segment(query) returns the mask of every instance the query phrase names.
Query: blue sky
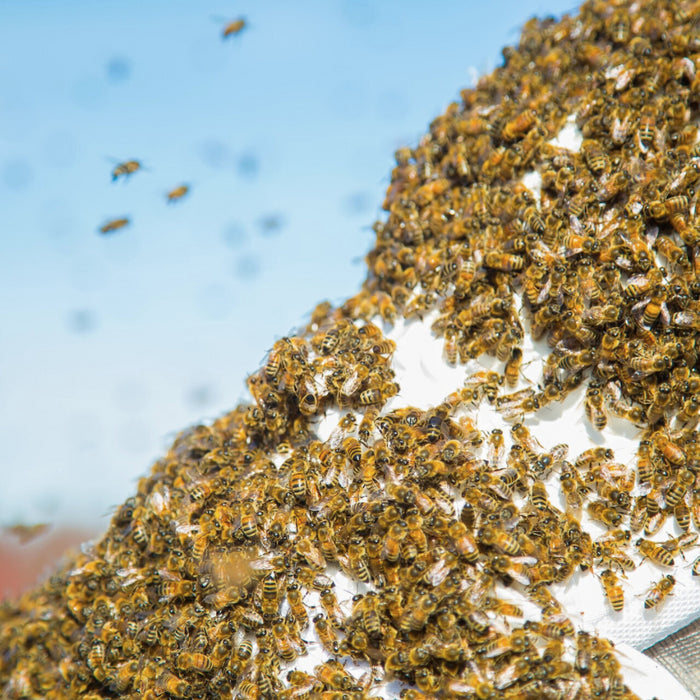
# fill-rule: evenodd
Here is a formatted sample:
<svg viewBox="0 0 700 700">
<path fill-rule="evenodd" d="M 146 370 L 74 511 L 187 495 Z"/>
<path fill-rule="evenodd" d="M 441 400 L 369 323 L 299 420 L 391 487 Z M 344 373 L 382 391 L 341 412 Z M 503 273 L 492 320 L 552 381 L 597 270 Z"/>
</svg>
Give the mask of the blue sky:
<svg viewBox="0 0 700 700">
<path fill-rule="evenodd" d="M 430 123 L 475 77 L 499 64 L 501 46 L 517 41 L 518 27 L 532 15 L 559 15 L 572 9 L 571 2 L 380 2 L 342 0 L 236 3 L 171 0 L 0 0 L 0 415 L 4 481 L 0 504 L 0 524 L 44 520 L 99 525 L 180 429 L 224 412 L 245 398 L 244 378 L 258 367 L 273 342 L 299 324 L 319 300 L 342 300 L 358 289 L 365 274 L 362 259 L 372 243 L 371 223 L 378 217 L 397 146 L 415 144 Z M 110 171 L 116 162 L 134 158 L 146 166 L 127 181 L 111 182 Z M 133 225 L 107 238 L 96 231 L 107 219 L 129 215 Z M 247 30 L 225 42 L 219 34 L 225 21 L 240 16 L 249 21 Z M 167 206 L 164 193 L 183 182 L 191 185 L 190 197 Z"/>
</svg>

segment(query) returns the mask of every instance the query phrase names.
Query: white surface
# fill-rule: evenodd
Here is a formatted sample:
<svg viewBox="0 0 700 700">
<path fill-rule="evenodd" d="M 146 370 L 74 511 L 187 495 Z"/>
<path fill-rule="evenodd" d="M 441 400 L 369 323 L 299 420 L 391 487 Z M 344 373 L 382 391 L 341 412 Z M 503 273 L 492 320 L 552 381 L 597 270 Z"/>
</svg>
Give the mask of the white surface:
<svg viewBox="0 0 700 700">
<path fill-rule="evenodd" d="M 694 696 L 690 693 L 662 666 L 630 646 L 622 644 L 616 646 L 623 669 L 625 682 L 631 690 L 645 700 L 653 698 L 660 700 L 694 700 Z"/>
</svg>

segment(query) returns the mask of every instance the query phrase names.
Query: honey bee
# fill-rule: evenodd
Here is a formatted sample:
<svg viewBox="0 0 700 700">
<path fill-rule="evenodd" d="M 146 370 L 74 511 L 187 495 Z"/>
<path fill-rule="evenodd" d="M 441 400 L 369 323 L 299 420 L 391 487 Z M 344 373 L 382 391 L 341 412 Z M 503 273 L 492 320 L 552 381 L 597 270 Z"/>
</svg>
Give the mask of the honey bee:
<svg viewBox="0 0 700 700">
<path fill-rule="evenodd" d="M 666 575 L 650 588 L 644 603 L 645 610 L 655 608 L 662 604 L 668 595 L 671 595 L 675 584 L 675 578 L 671 575 Z"/>
<path fill-rule="evenodd" d="M 652 442 L 655 448 L 661 452 L 666 460 L 675 466 L 682 466 L 686 461 L 686 455 L 682 448 L 673 441 L 669 436 L 664 433 L 658 431 L 652 434 Z"/>
<path fill-rule="evenodd" d="M 328 653 L 335 654 L 339 654 L 339 644 L 336 635 L 324 614 L 318 614 L 313 619 L 313 624 L 321 644 Z"/>
<path fill-rule="evenodd" d="M 511 556 L 518 556 L 521 550 L 520 541 L 512 534 L 504 530 L 494 528 L 490 526 L 486 526 L 481 528 L 477 535 L 479 542 L 485 545 L 492 547 L 502 553 Z"/>
<path fill-rule="evenodd" d="M 458 352 L 458 338 L 456 329 L 449 326 L 445 333 L 445 341 L 444 345 L 445 357 L 448 364 L 452 366 L 456 365 Z"/>
<path fill-rule="evenodd" d="M 191 671 L 204 674 L 211 673 L 214 669 L 214 664 L 211 658 L 201 653 L 181 652 L 177 658 L 177 669 L 187 672 Z"/>
<path fill-rule="evenodd" d="M 348 437 L 342 442 L 342 448 L 350 462 L 352 463 L 355 474 L 359 473 L 362 460 L 362 450 L 360 442 L 356 438 Z"/>
<path fill-rule="evenodd" d="M 235 36 L 241 33 L 248 26 L 246 20 L 243 18 L 239 18 L 229 22 L 225 24 L 222 30 L 222 37 L 224 40 L 230 37 Z"/>
<path fill-rule="evenodd" d="M 622 515 L 616 509 L 609 506 L 606 501 L 595 501 L 588 504 L 587 509 L 589 515 L 595 520 L 597 520 L 603 523 L 609 527 L 617 527 L 622 520 Z"/>
<path fill-rule="evenodd" d="M 347 567 L 352 575 L 356 576 L 361 581 L 366 583 L 372 580 L 372 574 L 368 562 L 368 552 L 361 537 L 352 537 L 348 543 L 347 552 Z M 383 545 L 382 541 L 377 534 L 376 541 L 378 546 L 377 561 L 373 567 L 374 571 L 381 568 L 379 561 Z M 371 544 L 369 540 L 367 544 Z"/>
<path fill-rule="evenodd" d="M 166 195 L 167 201 L 169 203 L 173 203 L 180 200 L 185 197 L 188 193 L 190 188 L 187 184 L 182 184 L 169 191 Z"/>
<path fill-rule="evenodd" d="M 479 555 L 479 550 L 476 542 L 470 533 L 464 522 L 460 520 L 454 522 L 448 527 L 448 533 L 458 554 L 468 562 L 472 563 L 476 561 Z"/>
<path fill-rule="evenodd" d="M 111 233 L 119 230 L 129 225 L 131 220 L 127 217 L 109 220 L 105 223 L 99 228 L 99 232 L 103 234 Z"/>
<path fill-rule="evenodd" d="M 695 474 L 687 469 L 680 469 L 676 477 L 676 480 L 668 489 L 665 494 L 665 498 L 666 506 L 671 509 L 675 508 L 681 501 L 685 495 L 687 490 L 695 483 Z"/>
<path fill-rule="evenodd" d="M 362 444 L 368 445 L 371 438 L 374 433 L 376 425 L 376 422 L 379 416 L 379 410 L 375 407 L 366 409 L 358 428 L 358 436 Z"/>
<path fill-rule="evenodd" d="M 190 685 L 185 681 L 173 674 L 165 670 L 157 679 L 157 686 L 161 691 L 169 694 L 177 698 L 185 698 L 190 696 Z"/>
<path fill-rule="evenodd" d="M 245 537 L 252 540 L 258 537 L 259 532 L 257 522 L 257 516 L 254 502 L 250 501 L 246 501 L 241 505 L 240 529 Z"/>
<path fill-rule="evenodd" d="M 293 463 L 293 469 L 290 474 L 289 479 L 289 487 L 297 501 L 303 502 L 306 498 L 308 489 L 306 474 L 304 467 L 304 463 L 299 460 L 295 460 Z"/>
<path fill-rule="evenodd" d="M 637 145 L 642 153 L 647 153 L 651 144 L 653 143 L 656 134 L 657 124 L 656 115 L 651 106 L 644 105 L 641 110 L 638 128 L 636 132 Z"/>
<path fill-rule="evenodd" d="M 371 389 L 367 389 L 361 392 L 359 396 L 359 403 L 364 406 L 368 406 L 380 403 L 384 401 L 381 391 L 376 388 Z"/>
<path fill-rule="evenodd" d="M 404 520 L 400 520 L 390 526 L 383 543 L 382 552 L 382 558 L 392 564 L 397 562 L 399 558 L 401 549 L 401 544 L 408 535 L 408 528 L 407 524 Z"/>
<path fill-rule="evenodd" d="M 581 145 L 581 151 L 584 157 L 585 162 L 593 174 L 598 175 L 610 172 L 611 166 L 607 153 L 599 142 L 592 139 L 584 139 Z"/>
<path fill-rule="evenodd" d="M 522 348 L 517 347 L 512 349 L 504 370 L 504 375 L 507 385 L 512 388 L 516 386 L 519 380 L 521 367 L 523 358 Z"/>
<path fill-rule="evenodd" d="M 590 385 L 586 392 L 584 406 L 586 415 L 589 421 L 597 430 L 602 431 L 607 424 L 607 415 L 604 408 L 603 393 L 597 388 Z"/>
<path fill-rule="evenodd" d="M 614 572 L 608 569 L 601 573 L 600 578 L 607 598 L 611 606 L 615 612 L 620 612 L 624 606 L 624 593 L 622 588 L 619 584 L 618 578 Z"/>
<path fill-rule="evenodd" d="M 161 583 L 158 588 L 161 602 L 173 599 L 186 599 L 194 597 L 196 593 L 196 583 L 186 580 L 168 580 Z"/>
<path fill-rule="evenodd" d="M 634 543 L 639 551 L 644 557 L 649 559 L 655 564 L 669 567 L 674 565 L 673 555 L 666 548 L 659 544 L 652 541 L 641 538 Z"/>
<path fill-rule="evenodd" d="M 302 629 L 307 627 L 308 623 L 308 615 L 306 607 L 303 602 L 301 591 L 299 585 L 296 581 L 290 581 L 287 585 L 287 600 L 289 607 L 297 622 Z"/>
<path fill-rule="evenodd" d="M 401 617 L 399 621 L 399 630 L 405 633 L 419 631 L 425 627 L 430 616 L 436 610 L 439 600 L 434 593 L 425 593 L 418 598 L 415 602 Z"/>
<path fill-rule="evenodd" d="M 582 507 L 582 499 L 581 495 L 586 489 L 577 472 L 573 466 L 569 465 L 567 468 L 563 469 L 560 478 L 561 487 L 565 498 L 567 509 L 576 511 Z"/>
<path fill-rule="evenodd" d="M 536 124 L 537 120 L 537 113 L 533 110 L 525 110 L 504 125 L 501 134 L 505 141 L 513 141 L 520 138 Z"/>
<path fill-rule="evenodd" d="M 491 269 L 509 272 L 522 270 L 526 260 L 520 256 L 492 251 L 486 253 L 483 260 L 484 266 Z"/>
<path fill-rule="evenodd" d="M 654 243 L 654 249 L 660 254 L 672 265 L 677 265 L 681 267 L 688 268 L 690 265 L 686 252 L 680 247 L 669 237 L 664 235 L 659 235 Z"/>
<path fill-rule="evenodd" d="M 279 588 L 276 575 L 270 572 L 262 581 L 260 594 L 262 615 L 269 620 L 276 615 L 280 604 L 280 597 Z"/>
<path fill-rule="evenodd" d="M 114 167 L 111 174 L 112 177 L 112 181 L 116 181 L 120 177 L 128 177 L 142 168 L 142 164 L 137 160 L 130 160 L 119 164 Z"/>
<path fill-rule="evenodd" d="M 341 664 L 334 660 L 330 660 L 315 667 L 315 673 L 319 680 L 325 685 L 340 691 L 353 691 L 357 686 L 355 680 L 345 670 Z"/>
</svg>

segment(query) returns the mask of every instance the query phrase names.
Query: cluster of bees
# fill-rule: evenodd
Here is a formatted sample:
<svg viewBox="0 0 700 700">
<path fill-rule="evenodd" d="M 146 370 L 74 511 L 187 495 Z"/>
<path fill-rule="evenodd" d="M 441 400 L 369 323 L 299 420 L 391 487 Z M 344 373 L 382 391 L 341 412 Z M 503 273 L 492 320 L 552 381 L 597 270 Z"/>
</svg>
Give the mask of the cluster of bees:
<svg viewBox="0 0 700 700">
<path fill-rule="evenodd" d="M 143 167 L 140 161 L 134 159 L 119 163 L 113 168 L 111 175 L 113 181 L 127 178 L 138 171 Z M 105 222 L 99 229 L 100 234 L 108 234 L 113 233 L 130 225 L 131 221 L 129 217 L 120 217 Z M 189 186 L 185 184 L 181 184 L 166 193 L 166 199 L 168 203 L 177 202 L 187 195 L 189 191 Z"/>
<path fill-rule="evenodd" d="M 444 338 L 447 361 L 465 361 L 487 353 L 516 368 L 525 327 L 516 309 L 522 300 L 532 337 L 545 340 L 550 349 L 539 392 L 527 392 L 520 398 L 523 412 L 535 411 L 552 398 L 561 398 L 588 378 L 587 409 L 596 428 L 603 429 L 611 413 L 643 425 L 666 426 L 674 422 L 681 433 L 694 429 L 699 414 L 696 337 L 700 326 L 700 220 L 696 214 L 697 189 L 700 184 L 700 149 L 696 124 L 700 99 L 700 38 L 697 31 L 700 9 L 697 3 L 653 1 L 631 8 L 628 2 L 588 2 L 578 17 L 526 25 L 519 47 L 504 50 L 504 65 L 462 94 L 463 104 L 451 104 L 415 149 L 400 149 L 385 203 L 388 221 L 376 224 L 376 245 L 367 257 L 370 273 L 365 292 L 344 307 L 352 317 L 423 318 L 432 310 L 437 316 L 432 329 Z M 569 150 L 555 139 L 572 115 L 583 140 L 579 150 Z M 535 172 L 542 186 L 537 191 L 524 186 L 523 175 Z"/>
<path fill-rule="evenodd" d="M 575 629 L 549 587 L 569 581 L 577 571 L 627 567 L 629 531 L 621 528 L 630 506 L 621 496 L 635 474 L 605 449 L 595 447 L 569 463 L 564 444 L 545 451 L 521 423 L 513 425 L 510 450 L 501 431 L 481 432 L 471 416 L 482 402 L 498 400 L 498 374 L 484 371 L 433 409 L 383 409 L 397 389 L 389 361 L 395 345 L 373 324 L 357 325 L 323 304 L 314 312 L 307 334 L 276 342 L 264 367 L 248 379 L 255 403 L 241 406 L 212 424 L 185 431 L 114 516 L 108 532 L 44 585 L 0 609 L 0 675 L 4 697 L 47 697 L 200 698 L 362 700 L 376 697 L 378 683 L 392 679 L 403 683 L 402 698 L 488 698 L 634 697 L 625 687 L 612 643 Z M 549 497 L 544 480 L 558 472 L 571 501 L 563 511 Z M 608 529 L 597 540 L 585 532 L 575 514 L 584 507 Z M 341 416 L 326 441 L 315 435 L 318 418 L 333 409 Z M 340 660 L 346 657 L 365 662 L 371 670 L 361 678 L 350 673 Z M 661 555 L 642 539 L 638 551 L 655 561 L 672 556 L 669 542 Z M 327 659 L 308 671 L 298 669 L 299 658 L 311 652 Z M 649 594 L 648 605 L 660 603 L 662 588 Z M 355 591 L 342 591 L 339 573 Z M 538 610 L 525 619 L 526 603 Z M 679 551 L 693 542 L 676 542 Z"/>
<path fill-rule="evenodd" d="M 384 681 L 399 681 L 402 699 L 526 700 L 636 697 L 625 686 L 612 642 L 576 629 L 555 596 L 558 587 L 581 575 L 598 575 L 613 612 L 625 607 L 623 578 L 642 562 L 666 572 L 698 542 L 700 514 L 696 332 L 700 329 L 700 224 L 695 217 L 700 150 L 696 149 L 700 4 L 694 1 L 586 2 L 578 16 L 526 24 L 519 46 L 504 50 L 504 64 L 434 122 L 416 149 L 400 149 L 386 200 L 387 222 L 376 224 L 377 244 L 368 256 L 370 274 L 361 292 L 337 309 L 320 304 L 303 333 L 276 342 L 264 366 L 247 380 L 253 400 L 212 423 L 185 431 L 114 516 L 108 532 L 42 585 L 0 608 L 0 689 L 6 698 L 238 698 L 242 700 L 363 700 L 378 696 Z M 479 372 L 436 407 L 391 409 L 386 403 L 401 390 L 390 364 L 395 345 L 376 324 L 429 316 L 451 365 L 489 353 L 502 362 L 503 372 Z M 531 414 L 584 385 L 587 419 L 603 432 L 612 414 L 643 427 L 635 466 L 620 463 L 610 449 L 594 447 L 570 459 L 566 444 L 544 449 L 523 424 Z M 540 385 L 518 389 L 526 333 L 549 344 Z M 480 430 L 474 412 L 485 402 L 513 424 L 510 433 Z M 644 608 L 659 608 L 674 588 L 673 574 L 665 573 L 646 593 Z M 579 152 L 562 147 L 553 140 L 573 113 L 583 139 Z M 541 192 L 532 192 L 521 181 L 530 170 L 539 173 Z M 328 439 L 319 438 L 320 420 L 340 416 Z M 370 670 L 362 677 L 351 674 L 347 659 L 364 662 Z M 327 660 L 301 671 L 309 652 Z M 677 534 L 659 539 L 662 527 L 671 525 Z"/>
</svg>

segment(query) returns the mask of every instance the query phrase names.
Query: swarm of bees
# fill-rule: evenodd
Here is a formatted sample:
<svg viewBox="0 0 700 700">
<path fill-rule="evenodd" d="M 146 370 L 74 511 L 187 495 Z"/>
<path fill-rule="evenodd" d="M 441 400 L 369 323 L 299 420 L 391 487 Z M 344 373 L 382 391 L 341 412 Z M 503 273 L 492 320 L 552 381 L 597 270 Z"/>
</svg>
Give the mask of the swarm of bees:
<svg viewBox="0 0 700 700">
<path fill-rule="evenodd" d="M 108 533 L 47 583 L 1 611 L 0 628 L 5 696 L 16 697 L 19 679 L 34 693 L 50 686 L 57 697 L 91 696 L 213 698 L 373 698 L 377 682 L 393 679 L 404 683 L 404 698 L 595 697 L 614 688 L 628 698 L 612 643 L 576 630 L 549 587 L 569 580 L 578 571 L 604 568 L 603 578 L 628 568 L 630 533 L 616 526 L 629 515 L 630 503 L 622 497 L 635 475 L 606 449 L 595 448 L 569 462 L 565 444 L 544 450 L 522 423 L 512 426 L 510 450 L 500 429 L 483 434 L 466 410 L 498 399 L 502 381 L 496 373 L 475 374 L 463 388 L 432 409 L 385 407 L 398 390 L 390 364 L 395 345 L 372 323 L 356 324 L 324 303 L 314 311 L 307 333 L 275 342 L 264 366 L 247 380 L 254 403 L 240 406 L 210 426 L 198 426 L 183 433 L 113 517 Z M 572 506 L 562 510 L 551 501 L 543 481 L 559 470 L 571 482 Z M 660 564 L 694 542 L 685 539 L 656 548 L 640 537 L 638 553 Z M 576 515 L 584 506 L 613 529 L 596 540 L 583 530 Z M 328 658 L 310 673 L 299 671 L 294 662 L 315 647 Z M 314 433 L 318 419 L 332 409 L 341 415 L 326 441 Z M 343 601 L 336 583 L 339 573 L 358 584 L 358 594 Z M 358 679 L 339 661 L 345 657 L 368 663 L 372 670 Z M 536 604 L 541 615 L 526 620 L 519 600 Z M 659 606 L 668 588 L 660 583 L 647 599 Z M 38 663 L 38 654 L 54 653 L 55 663 Z M 504 599 L 501 586 L 511 587 L 512 595 Z"/>
<path fill-rule="evenodd" d="M 303 333 L 276 341 L 263 367 L 247 379 L 253 400 L 212 423 L 186 430 L 115 514 L 107 533 L 41 586 L 0 608 L 0 690 L 5 698 L 198 698 L 360 700 L 376 697 L 380 681 L 399 680 L 405 700 L 437 699 L 632 698 L 611 642 L 573 627 L 554 591 L 582 572 L 597 576 L 614 614 L 625 608 L 625 574 L 641 564 L 666 571 L 698 541 L 700 510 L 696 333 L 700 330 L 700 227 L 695 214 L 700 152 L 696 145 L 700 2 L 595 0 L 584 4 L 578 17 L 527 22 L 518 48 L 504 48 L 504 64 L 434 122 L 416 149 L 401 148 L 386 199 L 387 221 L 375 224 L 377 243 L 368 256 L 369 276 L 361 292 L 338 308 L 321 303 Z M 390 364 L 396 347 L 378 326 L 434 314 L 433 331 L 445 339 L 445 360 L 454 365 L 490 353 L 504 370 L 478 372 L 435 408 L 392 408 L 386 403 L 401 390 Z M 635 470 L 602 446 L 569 457 L 567 445 L 541 446 L 523 423 L 528 416 L 581 387 L 591 426 L 603 432 L 612 415 L 642 427 Z M 539 386 L 518 389 L 525 333 L 550 345 Z M 512 423 L 508 441 L 503 430 L 481 431 L 473 414 L 484 401 Z M 672 593 L 676 579 L 667 572 L 649 588 L 643 606 L 657 612 Z M 551 143 L 572 113 L 583 138 L 576 152 Z M 322 649 L 327 660 L 306 673 L 295 663 L 311 649 Z M 542 180 L 539 194 L 522 185 L 522 176 L 534 169 Z M 351 673 L 344 660 L 364 661 L 372 670 L 360 678 Z M 341 574 L 355 585 L 357 593 L 346 601 L 336 581 Z M 319 437 L 322 418 L 340 415 L 327 440 Z M 671 522 L 678 536 L 654 539 Z M 559 482 L 561 499 L 553 499 L 551 484 Z M 582 523 L 596 522 L 595 537 Z"/>
</svg>

